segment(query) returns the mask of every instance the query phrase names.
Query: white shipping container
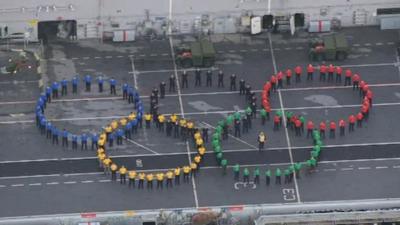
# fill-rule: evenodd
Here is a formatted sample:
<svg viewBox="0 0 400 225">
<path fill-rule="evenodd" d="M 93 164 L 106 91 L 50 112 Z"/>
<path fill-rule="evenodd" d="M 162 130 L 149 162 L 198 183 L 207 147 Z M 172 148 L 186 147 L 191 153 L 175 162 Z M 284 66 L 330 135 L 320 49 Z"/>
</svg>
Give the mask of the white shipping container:
<svg viewBox="0 0 400 225">
<path fill-rule="evenodd" d="M 316 21 L 310 21 L 309 27 L 308 31 L 312 33 L 319 32 L 329 32 L 331 29 L 331 21 L 327 20 L 320 20 Z"/>
<path fill-rule="evenodd" d="M 135 41 L 135 30 L 118 30 L 113 32 L 113 42 L 120 42 Z"/>
</svg>

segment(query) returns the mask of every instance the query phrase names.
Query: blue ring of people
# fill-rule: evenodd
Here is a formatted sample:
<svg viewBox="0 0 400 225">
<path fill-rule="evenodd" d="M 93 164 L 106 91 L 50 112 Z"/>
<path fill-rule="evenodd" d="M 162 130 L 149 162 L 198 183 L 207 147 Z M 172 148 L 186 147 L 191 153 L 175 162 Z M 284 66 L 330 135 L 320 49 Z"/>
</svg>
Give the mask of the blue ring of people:
<svg viewBox="0 0 400 225">
<path fill-rule="evenodd" d="M 62 146 L 67 148 L 71 145 L 72 149 L 77 150 L 79 142 L 82 150 L 88 150 L 88 141 L 90 138 L 92 150 L 99 148 L 100 135 L 98 133 L 86 134 L 88 133 L 75 134 L 65 129 L 61 129 L 52 124 L 51 120 L 48 120 L 45 115 L 45 110 L 53 101 L 68 95 L 68 90 L 71 89 L 73 95 L 78 95 L 79 82 L 80 82 L 79 76 L 75 76 L 71 81 L 64 79 L 59 82 L 55 80 L 50 86 L 46 87 L 44 92 L 40 96 L 37 101 L 35 110 L 36 114 L 36 123 L 42 135 L 51 140 L 53 144 L 58 145 L 61 136 L 62 142 Z M 134 108 L 135 106 L 137 116 L 135 115 L 136 119 L 130 121 L 125 125 L 128 127 L 136 127 L 143 115 L 143 104 L 137 91 L 126 83 L 122 85 L 123 94 L 123 98 L 128 100 L 128 103 L 134 103 Z M 85 92 L 92 92 L 92 77 L 89 75 L 85 75 L 83 79 Z M 116 89 L 117 81 L 111 77 L 108 81 L 110 89 L 110 95 L 117 95 Z M 102 75 L 96 78 L 98 86 L 98 90 L 100 93 L 104 93 L 104 84 L 106 81 Z M 115 135 L 119 141 L 125 133 L 120 129 L 119 129 L 115 131 Z M 71 87 L 69 89 L 69 82 Z"/>
</svg>

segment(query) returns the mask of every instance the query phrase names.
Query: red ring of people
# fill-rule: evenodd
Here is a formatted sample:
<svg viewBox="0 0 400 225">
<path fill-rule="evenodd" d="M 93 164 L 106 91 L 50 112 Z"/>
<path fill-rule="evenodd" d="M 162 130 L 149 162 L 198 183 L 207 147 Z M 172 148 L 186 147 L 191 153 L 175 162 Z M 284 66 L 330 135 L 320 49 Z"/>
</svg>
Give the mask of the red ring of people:
<svg viewBox="0 0 400 225">
<path fill-rule="evenodd" d="M 359 90 L 360 94 L 363 98 L 361 105 L 360 110 L 356 115 L 352 114 L 348 116 L 349 132 L 354 131 L 355 122 L 359 128 L 362 126 L 362 121 L 368 119 L 370 109 L 372 106 L 373 93 L 370 89 L 368 85 L 361 77 L 358 73 L 354 73 L 349 69 L 345 69 L 345 86 L 353 85 L 353 90 Z M 271 76 L 269 81 L 264 84 L 262 94 L 262 105 L 265 111 L 269 114 L 271 110 L 269 97 L 271 92 L 283 87 L 283 77 L 286 76 L 286 84 L 291 86 L 292 69 L 287 69 L 285 74 L 281 71 L 276 74 Z M 324 81 L 333 82 L 334 78 L 334 74 L 336 74 L 335 83 L 341 84 L 343 69 L 339 66 L 334 66 L 331 64 L 327 66 L 323 64 L 319 67 L 320 81 Z M 292 116 L 288 122 L 294 125 L 296 131 L 296 135 L 299 135 L 299 130 L 306 125 L 296 116 Z M 316 67 L 310 64 L 307 67 L 307 80 L 312 81 Z M 301 81 L 302 69 L 299 65 L 294 69 L 296 78 L 296 83 Z M 282 123 L 282 119 L 279 115 L 275 115 L 273 119 L 275 129 L 278 129 Z M 311 119 L 306 124 L 308 136 L 315 128 L 315 126 Z M 342 136 L 346 125 L 346 121 L 342 118 L 338 123 Z M 319 125 L 319 130 L 323 136 L 328 126 L 322 121 Z M 332 120 L 330 120 L 329 129 L 331 133 L 336 131 L 336 123 Z"/>
</svg>

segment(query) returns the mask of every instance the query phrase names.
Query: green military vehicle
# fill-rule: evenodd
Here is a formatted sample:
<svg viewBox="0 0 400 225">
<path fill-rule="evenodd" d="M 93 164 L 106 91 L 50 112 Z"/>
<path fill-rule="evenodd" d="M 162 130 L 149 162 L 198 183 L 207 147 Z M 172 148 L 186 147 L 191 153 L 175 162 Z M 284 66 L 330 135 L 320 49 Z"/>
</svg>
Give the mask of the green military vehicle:
<svg viewBox="0 0 400 225">
<path fill-rule="evenodd" d="M 204 39 L 199 41 L 194 42 L 189 45 L 183 45 L 175 49 L 176 57 L 176 61 L 177 65 L 184 68 L 193 67 L 210 67 L 214 65 L 216 52 L 213 45 L 210 41 Z"/>
<path fill-rule="evenodd" d="M 346 59 L 350 51 L 350 48 L 347 40 L 344 34 L 333 34 L 324 36 L 320 39 L 315 39 L 310 42 L 310 49 L 309 54 L 310 60 L 315 61 L 319 61 L 328 60 L 333 61 L 335 60 L 342 61 Z"/>
</svg>

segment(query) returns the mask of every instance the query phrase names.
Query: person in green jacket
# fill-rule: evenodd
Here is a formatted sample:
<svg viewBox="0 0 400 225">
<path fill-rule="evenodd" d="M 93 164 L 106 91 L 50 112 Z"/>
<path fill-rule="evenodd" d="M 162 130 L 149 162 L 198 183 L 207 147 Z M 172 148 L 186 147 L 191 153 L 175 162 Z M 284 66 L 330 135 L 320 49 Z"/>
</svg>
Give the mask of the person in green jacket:
<svg viewBox="0 0 400 225">
<path fill-rule="evenodd" d="M 218 165 L 221 165 L 221 162 L 223 158 L 223 156 L 222 152 L 218 152 L 220 153 L 217 153 L 216 157 Z"/>
<path fill-rule="evenodd" d="M 311 157 L 310 159 L 306 161 L 306 163 L 308 167 L 308 172 L 310 173 L 314 172 L 314 170 L 316 166 L 316 161 L 314 157 Z"/>
<path fill-rule="evenodd" d="M 293 118 L 293 113 L 289 111 L 287 111 L 285 112 L 286 118 L 286 127 L 288 128 L 292 128 L 291 126 L 293 125 L 291 121 L 292 116 Z"/>
<path fill-rule="evenodd" d="M 275 171 L 275 183 L 277 184 L 281 184 L 281 171 L 278 167 Z"/>
<path fill-rule="evenodd" d="M 222 159 L 221 162 L 221 166 L 223 171 L 223 175 L 226 175 L 227 170 L 227 166 L 228 162 L 227 159 Z"/>
<path fill-rule="evenodd" d="M 235 164 L 233 167 L 234 176 L 234 180 L 237 181 L 239 180 L 240 170 L 240 166 L 239 164 Z"/>
<path fill-rule="evenodd" d="M 277 110 L 279 111 L 276 111 L 276 115 L 280 118 L 280 126 L 282 126 L 282 121 L 283 121 L 282 117 L 283 113 L 281 110 Z"/>
<path fill-rule="evenodd" d="M 271 172 L 268 168 L 265 172 L 266 184 L 268 186 L 269 186 L 271 177 Z"/>
<path fill-rule="evenodd" d="M 284 171 L 284 175 L 285 179 L 284 178 L 284 183 L 287 184 L 290 182 L 290 173 L 289 169 L 285 169 Z"/>
<path fill-rule="evenodd" d="M 260 111 L 261 123 L 262 125 L 266 125 L 265 124 L 267 117 L 267 113 L 265 109 L 263 107 Z"/>
<path fill-rule="evenodd" d="M 254 171 L 254 182 L 255 184 L 259 184 L 260 180 L 260 172 L 259 168 L 256 168 Z"/>
<path fill-rule="evenodd" d="M 296 174 L 296 178 L 299 179 L 300 177 L 300 172 L 302 167 L 302 163 L 300 162 L 296 162 L 294 165 L 295 172 Z"/>
<path fill-rule="evenodd" d="M 243 175 L 243 182 L 248 183 L 249 181 L 249 177 L 250 173 L 248 169 L 249 168 L 244 168 Z"/>
</svg>

